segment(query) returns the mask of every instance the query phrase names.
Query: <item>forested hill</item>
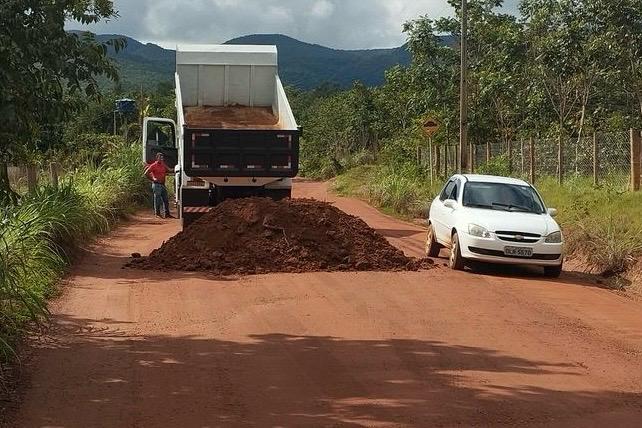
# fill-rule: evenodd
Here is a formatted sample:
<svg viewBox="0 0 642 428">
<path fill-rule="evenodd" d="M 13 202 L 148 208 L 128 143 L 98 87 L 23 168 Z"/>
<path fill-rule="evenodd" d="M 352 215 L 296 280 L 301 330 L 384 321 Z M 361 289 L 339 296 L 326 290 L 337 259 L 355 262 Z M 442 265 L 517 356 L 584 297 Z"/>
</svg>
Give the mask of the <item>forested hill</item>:
<svg viewBox="0 0 642 428">
<path fill-rule="evenodd" d="M 229 40 L 228 44 L 253 44 L 276 45 L 279 51 L 279 73 L 285 84 L 295 86 L 301 89 L 313 89 L 325 83 L 348 88 L 356 79 L 368 85 L 377 85 L 383 83 L 385 70 L 397 64 L 409 64 L 410 55 L 405 46 L 389 49 L 357 50 L 340 50 L 303 42 L 283 35 L 273 34 L 271 35 L 251 35 Z M 127 40 L 127 47 L 118 53 L 110 53 L 120 63 L 122 86 L 127 89 L 143 86 L 151 88 L 161 81 L 171 81 L 175 65 L 175 52 L 150 43 L 146 44 L 125 36 L 111 35 L 98 35 L 97 39 L 102 41 L 121 36 Z"/>
<path fill-rule="evenodd" d="M 356 50 L 337 50 L 314 44 L 310 44 L 282 35 L 274 34 L 272 35 L 251 35 L 229 40 L 227 44 L 261 44 L 276 45 L 279 52 L 279 64 L 281 77 L 287 84 L 304 89 L 312 89 L 323 83 L 328 83 L 344 87 L 350 86 L 353 82 L 358 80 L 369 86 L 381 84 L 384 79 L 384 71 L 397 64 L 408 64 L 411 56 L 405 46 L 391 49 Z"/>
</svg>

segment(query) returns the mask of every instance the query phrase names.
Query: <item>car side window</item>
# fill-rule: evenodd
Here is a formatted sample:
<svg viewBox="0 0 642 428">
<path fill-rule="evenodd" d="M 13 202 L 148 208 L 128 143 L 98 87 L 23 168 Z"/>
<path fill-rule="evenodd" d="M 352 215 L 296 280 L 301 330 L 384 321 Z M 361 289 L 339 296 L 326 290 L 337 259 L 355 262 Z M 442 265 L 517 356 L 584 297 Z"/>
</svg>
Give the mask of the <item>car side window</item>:
<svg viewBox="0 0 642 428">
<path fill-rule="evenodd" d="M 440 196 L 440 201 L 444 201 L 449 198 L 450 195 L 454 186 L 455 186 L 455 182 L 454 180 L 450 180 L 445 186 Z"/>
<path fill-rule="evenodd" d="M 458 200 L 459 182 L 460 181 L 456 180 L 453 183 L 454 185 L 450 193 L 447 198 L 447 199 Z"/>
</svg>

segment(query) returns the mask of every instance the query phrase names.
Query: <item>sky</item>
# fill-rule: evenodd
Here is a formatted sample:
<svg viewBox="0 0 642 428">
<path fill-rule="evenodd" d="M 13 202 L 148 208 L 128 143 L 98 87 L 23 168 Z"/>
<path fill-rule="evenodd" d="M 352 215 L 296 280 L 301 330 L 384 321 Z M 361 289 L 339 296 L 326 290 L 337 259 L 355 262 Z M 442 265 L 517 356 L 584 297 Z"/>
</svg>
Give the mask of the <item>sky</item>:
<svg viewBox="0 0 642 428">
<path fill-rule="evenodd" d="M 85 27 L 69 21 L 67 29 L 85 29 L 100 34 L 122 34 L 144 42 L 153 42 L 170 49 L 181 43 L 221 43 L 235 37 L 251 34 L 280 33 L 305 41 L 339 49 L 363 49 L 401 46 L 406 40 L 401 28 L 404 22 L 425 14 L 434 18 L 451 15 L 453 11 L 446 0 L 114 0 L 115 7 L 119 12 L 119 18 Z M 506 12 L 516 12 L 518 0 L 504 0 Z"/>
</svg>

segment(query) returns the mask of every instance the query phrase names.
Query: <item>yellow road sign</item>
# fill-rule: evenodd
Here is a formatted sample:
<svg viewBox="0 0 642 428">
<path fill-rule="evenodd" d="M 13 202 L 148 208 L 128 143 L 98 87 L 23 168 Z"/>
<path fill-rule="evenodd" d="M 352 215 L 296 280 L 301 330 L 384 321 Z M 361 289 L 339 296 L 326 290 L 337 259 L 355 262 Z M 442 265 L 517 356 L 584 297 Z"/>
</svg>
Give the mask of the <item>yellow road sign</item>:
<svg viewBox="0 0 642 428">
<path fill-rule="evenodd" d="M 439 121 L 434 118 L 428 116 L 428 117 L 424 118 L 422 123 L 422 127 L 425 134 L 430 137 L 434 135 L 439 129 L 440 125 Z"/>
</svg>

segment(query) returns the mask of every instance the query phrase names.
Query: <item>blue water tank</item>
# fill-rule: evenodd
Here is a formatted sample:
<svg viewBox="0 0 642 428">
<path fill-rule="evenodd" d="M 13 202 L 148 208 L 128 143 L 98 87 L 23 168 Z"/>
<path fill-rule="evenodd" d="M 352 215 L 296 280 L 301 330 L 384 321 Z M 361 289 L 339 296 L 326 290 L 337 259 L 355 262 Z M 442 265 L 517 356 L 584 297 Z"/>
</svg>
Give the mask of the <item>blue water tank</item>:
<svg viewBox="0 0 642 428">
<path fill-rule="evenodd" d="M 127 114 L 134 113 L 136 110 L 136 104 L 135 100 L 129 99 L 121 99 L 116 101 L 116 111 L 123 114 Z"/>
</svg>

